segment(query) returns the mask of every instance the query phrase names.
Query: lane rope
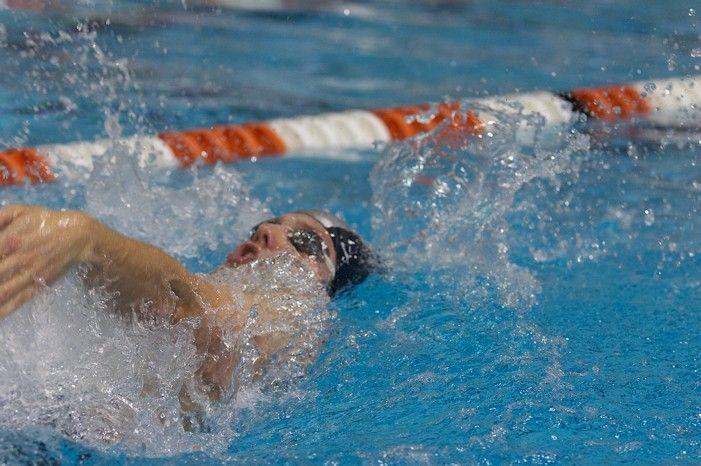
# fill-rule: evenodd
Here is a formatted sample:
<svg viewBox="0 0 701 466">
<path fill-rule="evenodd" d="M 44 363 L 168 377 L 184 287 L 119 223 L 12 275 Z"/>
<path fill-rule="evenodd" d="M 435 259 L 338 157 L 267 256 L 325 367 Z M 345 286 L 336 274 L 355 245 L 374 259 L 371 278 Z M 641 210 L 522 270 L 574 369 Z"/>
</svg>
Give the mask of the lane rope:
<svg viewBox="0 0 701 466">
<path fill-rule="evenodd" d="M 468 134 L 481 134 L 498 120 L 495 113 L 520 114 L 524 116 L 536 113 L 542 117 L 546 126 L 565 125 L 584 113 L 589 119 L 611 123 L 635 120 L 644 121 L 659 127 L 701 127 L 701 75 L 601 87 L 581 88 L 562 93 L 545 91 L 492 97 L 472 100 L 479 107 L 493 110 L 476 110 L 460 115 L 461 103 L 457 101 L 435 105 L 426 104 L 369 110 L 355 110 L 232 125 L 164 132 L 154 136 L 142 136 L 119 139 L 44 145 L 31 148 L 13 148 L 0 152 L 0 185 L 51 182 L 59 176 L 71 177 L 79 172 L 75 169 L 92 169 L 93 159 L 106 153 L 111 146 L 122 145 L 140 155 L 139 163 L 143 167 L 186 168 L 196 163 L 213 164 L 268 156 L 297 155 L 311 152 L 330 159 L 339 159 L 339 149 L 370 149 L 374 144 L 402 140 L 431 130 L 449 118 L 449 123 L 462 129 Z"/>
</svg>

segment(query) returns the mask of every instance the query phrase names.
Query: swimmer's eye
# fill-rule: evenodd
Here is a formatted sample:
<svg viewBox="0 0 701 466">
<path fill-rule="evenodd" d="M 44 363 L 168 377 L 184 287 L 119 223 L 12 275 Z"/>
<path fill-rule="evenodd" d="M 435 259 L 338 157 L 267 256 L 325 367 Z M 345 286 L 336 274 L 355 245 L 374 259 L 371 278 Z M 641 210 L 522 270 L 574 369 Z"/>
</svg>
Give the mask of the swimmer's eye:
<svg viewBox="0 0 701 466">
<path fill-rule="evenodd" d="M 288 238 L 295 249 L 300 253 L 309 256 L 313 256 L 320 260 L 324 257 L 322 255 L 326 249 L 326 245 L 318 234 L 310 230 L 296 230 L 289 234 Z"/>
</svg>

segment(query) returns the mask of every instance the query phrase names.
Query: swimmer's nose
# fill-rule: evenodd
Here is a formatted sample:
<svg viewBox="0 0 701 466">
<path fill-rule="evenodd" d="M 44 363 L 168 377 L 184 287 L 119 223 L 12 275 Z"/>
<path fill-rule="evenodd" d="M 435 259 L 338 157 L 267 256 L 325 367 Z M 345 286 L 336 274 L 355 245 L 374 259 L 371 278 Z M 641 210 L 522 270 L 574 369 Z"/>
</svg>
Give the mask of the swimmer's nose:
<svg viewBox="0 0 701 466">
<path fill-rule="evenodd" d="M 251 240 L 259 245 L 263 248 L 273 251 L 277 251 L 285 247 L 287 243 L 287 239 L 286 228 L 281 225 L 270 223 L 264 223 L 259 225 Z"/>
<path fill-rule="evenodd" d="M 272 253 L 276 253 L 284 249 L 289 246 L 286 227 L 280 225 L 264 223 L 258 226 L 255 231 L 250 240 L 241 244 L 231 253 L 227 256 L 226 263 L 232 266 L 239 266 L 253 261 L 260 257 L 264 257 Z"/>
</svg>

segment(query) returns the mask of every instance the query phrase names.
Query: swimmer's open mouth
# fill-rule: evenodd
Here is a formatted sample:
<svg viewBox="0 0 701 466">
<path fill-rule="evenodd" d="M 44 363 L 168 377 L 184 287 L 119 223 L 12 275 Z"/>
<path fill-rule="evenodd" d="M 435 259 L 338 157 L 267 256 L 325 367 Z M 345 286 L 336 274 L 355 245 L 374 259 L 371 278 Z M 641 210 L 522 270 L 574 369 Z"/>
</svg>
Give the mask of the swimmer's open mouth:
<svg viewBox="0 0 701 466">
<path fill-rule="evenodd" d="M 240 266 L 251 262 L 258 258 L 261 250 L 260 246 L 250 241 L 247 241 L 238 246 L 237 249 L 228 255 L 226 261 L 227 264 L 233 266 Z"/>
</svg>

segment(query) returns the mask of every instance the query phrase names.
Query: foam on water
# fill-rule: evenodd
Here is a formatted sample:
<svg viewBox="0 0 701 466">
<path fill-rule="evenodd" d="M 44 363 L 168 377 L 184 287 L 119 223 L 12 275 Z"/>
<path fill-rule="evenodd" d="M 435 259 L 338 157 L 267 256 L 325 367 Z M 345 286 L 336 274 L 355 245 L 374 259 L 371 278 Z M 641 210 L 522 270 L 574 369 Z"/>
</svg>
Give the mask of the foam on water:
<svg viewBox="0 0 701 466">
<path fill-rule="evenodd" d="M 326 309 L 328 298 L 325 291 L 310 269 L 293 258 L 283 254 L 234 269 L 222 266 L 211 275 L 213 282 L 233 285 L 236 293 L 266 296 L 271 308 L 277 313 L 278 319 L 259 321 L 255 307 L 251 309 L 243 332 L 244 338 L 248 339 L 243 352 L 246 371 L 238 371 L 234 378 L 244 387 L 250 386 L 259 375 L 249 372 L 258 356 L 256 345 L 251 343 L 253 337 L 261 335 L 282 334 L 287 342 L 284 349 L 275 353 L 271 365 L 275 370 L 266 370 L 264 379 L 266 384 L 278 388 L 290 386 L 290 382 L 304 374 L 306 366 L 315 359 L 319 351 L 329 314 Z"/>
<path fill-rule="evenodd" d="M 419 375 L 438 392 L 450 385 L 451 396 L 441 397 L 434 410 L 451 414 L 459 448 L 458 461 L 531 462 L 586 461 L 587 453 L 555 446 L 559 442 L 613 451 L 617 458 L 648 447 L 656 432 L 640 422 L 640 416 L 661 416 L 670 426 L 678 422 L 667 406 L 663 415 L 640 403 L 640 393 L 621 391 L 602 387 L 607 397 L 619 396 L 637 409 L 632 414 L 614 402 L 597 405 L 592 390 L 619 340 L 635 345 L 649 333 L 648 324 L 666 312 L 675 324 L 661 324 L 668 330 L 693 315 L 693 305 L 669 308 L 658 301 L 698 293 L 699 227 L 697 173 L 697 135 L 690 135 L 680 151 L 661 152 L 659 139 L 648 148 L 639 140 L 620 147 L 609 138 L 602 141 L 573 132 L 543 134 L 537 117 L 527 122 L 535 131 L 535 147 L 521 145 L 518 121 L 497 111 L 497 126 L 490 136 L 463 138 L 439 128 L 433 134 L 388 147 L 372 173 L 374 210 L 373 236 L 394 273 L 391 278 L 409 289 L 407 299 L 376 327 L 381 336 L 411 350 L 423 373 L 399 367 L 394 375 L 399 404 L 413 402 L 404 386 Z M 631 381 L 650 380 L 669 370 L 663 364 L 652 371 L 623 359 L 610 373 L 630 374 Z M 407 452 L 420 459 L 424 444 L 419 443 L 384 450 L 382 456 L 404 459 Z M 615 329 L 607 337 L 589 328 L 608 312 Z M 598 420 L 617 431 L 610 439 L 599 433 Z M 607 294 L 627 289 L 620 299 L 596 296 L 603 288 Z M 604 356 L 591 357 L 587 352 L 602 344 Z M 625 319 L 649 320 L 629 329 Z M 617 129 L 632 137 L 626 125 Z M 597 364 L 581 365 L 580 357 Z M 689 343 L 679 336 L 681 348 Z M 582 340 L 588 345 L 582 357 Z M 452 402 L 451 409 L 439 407 Z M 695 365 L 695 356 L 686 360 Z"/>
<path fill-rule="evenodd" d="M 236 419 L 241 409 L 250 409 L 263 397 L 277 394 L 304 373 L 305 367 L 317 354 L 328 316 L 325 295 L 310 272 L 284 255 L 233 270 L 219 269 L 211 279 L 232 286 L 235 293 L 268 293 L 283 319 L 259 321 L 255 308 L 250 309 L 242 335 L 225 334 L 225 342 L 241 355 L 233 376 L 233 386 L 220 402 L 209 401 L 199 390 L 192 376 L 203 360 L 193 346 L 193 330 L 199 325 L 197 320 L 174 324 L 158 321 L 145 322 L 116 314 L 106 296 L 98 291 L 86 291 L 80 282 L 80 271 L 68 277 L 4 321 L 0 327 L 3 357 L 0 363 L 0 418 L 3 426 L 26 429 L 42 427 L 99 449 L 114 448 L 146 455 L 171 455 L 192 451 L 205 451 L 215 456 L 223 455 L 235 434 Z M 273 332 L 289 336 L 288 343 L 274 357 L 261 375 L 255 365 L 259 357 L 256 338 Z M 199 406 L 203 426 L 195 431 L 186 431 L 178 397 L 183 385 Z"/>
<path fill-rule="evenodd" d="M 62 198 L 54 206 L 82 208 L 125 234 L 156 244 L 181 259 L 187 259 L 200 269 L 216 265 L 201 262 L 202 252 L 230 248 L 245 235 L 249 227 L 269 216 L 269 210 L 260 202 L 251 198 L 241 179 L 235 172 L 218 167 L 213 171 L 202 173 L 194 169 L 186 174 L 141 170 L 139 161 L 152 156 L 142 150 L 117 141 L 123 134 L 123 125 L 134 126 L 141 132 L 146 130 L 140 111 L 145 106 L 140 94 L 124 97 L 139 89 L 128 60 L 103 50 L 99 44 L 97 32 L 89 21 L 77 21 L 72 29 L 27 33 L 23 39 L 16 38 L 16 47 L 26 50 L 27 55 L 47 58 L 33 63 L 31 73 L 37 78 L 26 83 L 31 94 L 37 96 L 56 95 L 65 100 L 66 113 L 80 113 L 81 117 L 93 114 L 92 124 L 115 143 L 102 157 L 95 158 L 91 168 L 73 167 L 71 177 L 59 173 L 59 186 L 55 188 L 56 195 L 46 196 L 28 189 L 17 189 L 3 196 L 2 203 L 18 202 L 51 203 L 50 198 Z M 61 94 L 67 84 L 80 90 L 80 95 L 75 102 Z M 20 138 L 9 142 L 18 147 L 27 143 Z M 87 180 L 83 186 L 78 179 Z M 93 100 L 85 105 L 82 100 Z"/>
<path fill-rule="evenodd" d="M 169 431 L 177 432 L 179 417 L 177 395 L 186 375 L 197 367 L 198 360 L 192 343 L 192 329 L 185 326 L 168 329 L 164 324 L 150 328 L 135 322 L 131 325 L 110 311 L 104 297 L 84 292 L 76 277 L 71 276 L 2 323 L 3 351 L 7 356 L 2 363 L 3 382 L 1 407 L 3 424 L 16 427 L 47 426 L 62 434 L 94 445 L 124 443 L 147 449 L 157 447 L 167 451 L 179 444 L 177 437 L 162 434 Z M 154 438 L 156 424 L 163 433 Z M 146 394 L 144 389 L 146 385 L 156 389 Z"/>
<path fill-rule="evenodd" d="M 541 416 L 553 425 L 570 411 L 563 399 L 571 389 L 562 367 L 562 355 L 568 346 L 566 340 L 558 335 L 550 335 L 531 319 L 527 312 L 537 300 L 541 284 L 536 273 L 513 250 L 522 250 L 522 242 L 512 234 L 514 213 L 522 207 L 524 191 L 531 185 L 545 183 L 557 189 L 563 179 L 577 176 L 581 154 L 589 149 L 589 138 L 565 128 L 546 128 L 540 116 L 476 107 L 496 116 L 495 123 L 480 136 L 465 137 L 464 133 L 446 123 L 426 136 L 389 147 L 372 172 L 374 201 L 373 230 L 377 244 L 399 280 L 417 275 L 422 283 L 410 284 L 416 291 L 406 305 L 395 310 L 378 328 L 389 328 L 404 341 L 418 338 L 397 332 L 407 320 L 425 321 L 442 329 L 463 345 L 465 360 L 482 366 L 468 381 L 463 396 L 468 400 L 479 400 L 479 390 L 472 387 L 476 377 L 490 383 L 506 376 L 513 391 L 505 389 L 499 416 L 490 423 L 468 421 L 490 404 L 486 399 L 460 409 L 471 431 L 468 444 L 472 450 L 495 450 L 507 444 L 511 432 L 524 428 L 530 418 Z M 422 448 L 419 444 L 402 453 L 393 449 L 385 453 L 391 458 L 420 458 Z M 458 331 L 429 314 L 442 314 L 446 322 L 456 319 L 461 323 Z M 494 354 L 485 363 L 477 356 L 483 351 Z M 466 102 L 464 108 L 475 109 L 476 105 Z M 548 415 L 536 415 L 542 408 Z"/>
<path fill-rule="evenodd" d="M 518 112 L 500 112 L 467 102 L 462 108 L 496 114 L 496 121 L 479 136 L 465 138 L 464 131 L 445 123 L 428 135 L 388 147 L 371 175 L 374 197 L 373 233 L 377 243 L 394 269 L 408 270 L 418 268 L 428 270 L 440 280 L 452 275 L 462 289 L 479 294 L 493 287 L 497 292 L 503 305 L 524 310 L 531 305 L 538 289 L 538 282 L 530 272 L 512 261 L 508 217 L 513 211 L 518 193 L 535 179 L 546 178 L 556 183 L 560 174 L 576 170 L 577 164 L 570 155 L 588 149 L 588 139 L 576 132 L 560 134 L 551 128 L 544 134 L 544 121 L 537 115 L 523 115 Z M 536 142 L 528 147 L 520 142 L 525 138 Z"/>
<path fill-rule="evenodd" d="M 117 148 L 113 153 L 96 161 L 93 173 L 86 186 L 85 199 L 85 210 L 127 235 L 154 243 L 177 257 L 192 259 L 207 250 L 230 249 L 245 236 L 250 227 L 271 216 L 269 210 L 260 202 L 250 197 L 247 189 L 240 177 L 232 170 L 217 167 L 210 173 L 203 173 L 193 170 L 180 181 L 180 186 L 175 188 L 170 184 L 158 184 L 158 174 L 142 173 L 135 161 L 136 154 L 124 153 L 125 149 Z M 126 159 L 132 159 L 134 163 L 124 163 Z"/>
</svg>

